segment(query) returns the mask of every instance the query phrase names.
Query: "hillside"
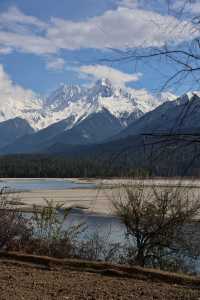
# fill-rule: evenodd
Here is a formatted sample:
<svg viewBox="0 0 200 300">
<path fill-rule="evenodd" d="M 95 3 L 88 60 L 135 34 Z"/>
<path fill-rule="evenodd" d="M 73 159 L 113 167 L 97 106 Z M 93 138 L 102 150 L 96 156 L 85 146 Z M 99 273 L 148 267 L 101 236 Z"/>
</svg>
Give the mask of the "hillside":
<svg viewBox="0 0 200 300">
<path fill-rule="evenodd" d="M 198 279 L 160 272 L 144 270 L 135 268 L 133 276 L 127 274 L 123 272 L 124 268 L 120 267 L 115 271 L 114 266 L 97 263 L 89 263 L 87 269 L 87 262 L 72 262 L 67 266 L 55 264 L 55 260 L 48 258 L 50 268 L 42 263 L 43 259 L 30 257 L 28 263 L 24 262 L 23 258 L 15 260 L 14 256 L 12 260 L 6 260 L 1 258 L 0 263 L 1 271 L 0 275 L 1 299 L 28 299 L 32 300 L 39 299 L 46 299 L 50 300 L 61 299 L 75 299 L 79 300 L 98 299 L 148 300 L 150 299 L 167 300 L 198 300 L 200 295 L 198 288 L 197 290 Z"/>
<path fill-rule="evenodd" d="M 117 139 L 131 135 L 145 134 L 154 133 L 168 133 L 172 134 L 177 133 L 200 133 L 200 121 L 199 117 L 200 111 L 200 96 L 199 92 L 190 92 L 192 93 L 185 94 L 173 101 L 169 101 L 162 104 L 153 110 L 149 112 L 144 115 L 139 119 L 135 121 L 131 124 L 115 137 Z"/>
</svg>

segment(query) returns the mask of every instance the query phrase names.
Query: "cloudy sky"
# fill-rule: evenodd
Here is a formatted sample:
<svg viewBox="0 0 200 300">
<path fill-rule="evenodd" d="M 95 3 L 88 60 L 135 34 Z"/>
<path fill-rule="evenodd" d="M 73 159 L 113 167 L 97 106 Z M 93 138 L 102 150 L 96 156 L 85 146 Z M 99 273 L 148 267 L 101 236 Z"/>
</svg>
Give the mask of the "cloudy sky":
<svg viewBox="0 0 200 300">
<path fill-rule="evenodd" d="M 174 67 L 167 63 L 163 65 L 159 60 L 151 62 L 146 61 L 137 65 L 130 60 L 126 61 L 119 60 L 120 52 L 129 49 L 145 50 L 150 47 L 160 47 L 166 44 L 170 44 L 176 47 L 190 41 L 197 34 L 190 20 L 192 16 L 200 12 L 200 1 L 195 1 L 189 6 L 185 6 L 185 15 L 180 17 L 178 14 L 185 0 L 173 0 L 170 8 L 164 0 L 58 0 L 0 0 L 0 92 L 9 93 L 9 89 L 30 95 L 33 91 L 38 93 L 45 94 L 56 88 L 59 83 L 78 84 L 88 84 L 102 77 L 107 77 L 117 85 L 126 86 L 138 90 L 146 90 L 150 93 L 157 92 L 169 75 L 173 73 Z M 190 87 L 182 85 L 177 93 L 182 93 Z"/>
</svg>

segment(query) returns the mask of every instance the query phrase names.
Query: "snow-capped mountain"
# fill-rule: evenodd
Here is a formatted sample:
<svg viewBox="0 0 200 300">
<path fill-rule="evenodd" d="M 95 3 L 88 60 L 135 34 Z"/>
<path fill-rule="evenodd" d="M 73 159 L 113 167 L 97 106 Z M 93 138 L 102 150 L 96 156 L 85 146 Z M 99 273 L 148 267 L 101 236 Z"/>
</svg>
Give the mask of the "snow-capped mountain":
<svg viewBox="0 0 200 300">
<path fill-rule="evenodd" d="M 87 88 L 83 88 L 62 85 L 51 97 L 45 99 L 43 106 L 45 110 L 47 118 L 54 116 L 54 123 L 32 134 L 20 137 L 17 140 L 1 149 L 1 153 L 20 153 L 47 152 L 54 147 L 62 149 L 63 145 L 72 145 L 95 144 L 126 137 L 132 135 L 140 135 L 145 133 L 168 132 L 200 132 L 200 92 L 191 92 L 175 99 L 176 100 L 164 102 L 154 109 L 146 113 L 139 109 L 142 105 L 152 109 L 155 104 L 152 98 L 150 102 L 140 101 L 130 93 L 119 88 L 113 87 L 107 80 L 97 82 L 93 87 Z M 161 102 L 166 100 L 160 100 Z"/>
<path fill-rule="evenodd" d="M 1 101 L 0 112 L 0 123 L 14 118 L 19 117 L 26 120 L 30 125 L 32 127 L 36 129 L 40 128 L 36 125 L 40 122 L 41 119 L 45 117 L 43 114 L 43 101 L 38 97 L 31 97 L 26 100 L 27 101 L 23 101 L 20 99 L 16 99 L 14 94 L 11 98 L 10 94 L 8 97 L 6 95 L 3 104 Z"/>
<path fill-rule="evenodd" d="M 45 100 L 43 109 L 45 117 L 38 122 L 40 128 L 44 128 L 56 122 L 66 119 L 71 118 L 72 122 L 65 130 L 69 129 L 93 113 L 98 112 L 104 109 L 108 110 L 112 115 L 118 119 L 124 127 L 140 117 L 145 113 L 152 110 L 165 100 L 161 99 L 157 100 L 152 96 L 144 97 L 144 95 L 130 89 L 122 89 L 122 88 L 113 86 L 111 82 L 107 79 L 103 79 L 97 81 L 92 87 L 82 87 L 74 85 L 62 85 L 48 97 Z"/>
<path fill-rule="evenodd" d="M 107 79 L 103 79 L 97 81 L 93 86 L 89 87 L 62 84 L 53 92 L 47 97 L 43 98 L 35 95 L 29 98 L 25 101 L 16 100 L 14 96 L 7 99 L 1 104 L 0 113 L 0 122 L 19 117 L 26 120 L 34 130 L 38 131 L 62 120 L 66 119 L 70 119 L 67 125 L 66 130 L 70 129 L 91 114 L 105 109 L 109 111 L 112 115 L 118 119 L 124 127 L 140 117 L 145 113 L 153 109 L 161 103 L 163 99 L 158 100 L 148 94 L 148 96 L 129 89 L 121 89 L 123 88 L 113 86 L 111 82 Z"/>
<path fill-rule="evenodd" d="M 135 135 L 149 133 L 160 133 L 164 132 L 169 133 L 200 133 L 200 92 L 194 91 L 196 92 L 190 92 L 185 94 L 173 101 L 169 101 L 164 103 L 152 111 L 149 112 L 131 124 L 120 133 L 116 137 L 116 139 L 124 137 L 131 135 Z"/>
<path fill-rule="evenodd" d="M 152 110 L 165 100 L 159 98 L 159 101 L 145 92 L 138 91 L 114 86 L 108 79 L 103 79 L 98 81 L 90 87 L 71 85 L 61 85 L 47 97 L 43 98 L 30 94 L 27 100 L 20 101 L 19 97 L 15 100 L 14 95 L 10 95 L 8 99 L 0 108 L 0 123 L 17 118 L 20 120 L 21 129 L 24 125 L 23 135 L 16 135 L 16 142 L 13 135 L 12 141 L 6 143 L 0 144 L 0 149 L 3 145 L 5 153 L 17 152 L 19 153 L 26 152 L 43 151 L 44 147 L 51 147 L 54 143 L 77 144 L 90 144 L 103 142 L 118 134 L 125 128 L 135 121 L 142 117 L 145 113 Z M 9 125 L 15 130 L 16 122 L 9 123 Z M 27 124 L 34 130 L 33 134 Z"/>
</svg>

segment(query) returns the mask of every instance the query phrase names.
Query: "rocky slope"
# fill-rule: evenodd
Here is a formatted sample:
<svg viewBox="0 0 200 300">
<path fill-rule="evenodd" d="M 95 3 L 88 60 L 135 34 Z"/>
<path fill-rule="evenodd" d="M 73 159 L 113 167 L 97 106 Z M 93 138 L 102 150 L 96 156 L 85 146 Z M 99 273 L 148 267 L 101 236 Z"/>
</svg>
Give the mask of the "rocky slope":
<svg viewBox="0 0 200 300">
<path fill-rule="evenodd" d="M 200 133 L 200 92 L 191 92 L 179 97 L 173 101 L 169 101 L 161 105 L 152 111 L 147 113 L 139 119 L 134 122 L 114 138 L 118 138 L 116 139 L 132 135 L 155 133 Z"/>
</svg>

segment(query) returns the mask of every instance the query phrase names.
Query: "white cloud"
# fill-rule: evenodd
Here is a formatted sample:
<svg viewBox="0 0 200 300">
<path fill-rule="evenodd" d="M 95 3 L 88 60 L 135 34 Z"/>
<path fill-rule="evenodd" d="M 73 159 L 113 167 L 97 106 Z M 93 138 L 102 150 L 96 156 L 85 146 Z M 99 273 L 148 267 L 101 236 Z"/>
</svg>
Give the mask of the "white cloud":
<svg viewBox="0 0 200 300">
<path fill-rule="evenodd" d="M 17 8 L 18 7 L 13 6 L 9 8 L 8 11 L 2 13 L 1 15 L 0 22 L 0 26 L 2 25 L 8 27 L 8 28 L 12 26 L 12 24 L 18 24 L 28 25 L 36 27 L 41 30 L 43 30 L 47 28 L 47 24 L 44 22 L 33 16 L 26 15 Z M 13 28 L 13 30 L 16 30 L 16 28 Z"/>
<path fill-rule="evenodd" d="M 12 49 L 8 47 L 0 47 L 0 55 L 6 55 L 11 53 L 12 51 Z"/>
<path fill-rule="evenodd" d="M 58 48 L 65 49 L 94 48 L 101 49 L 110 48 L 108 47 L 120 49 L 130 47 L 138 47 L 161 46 L 168 42 L 178 43 L 192 38 L 193 25 L 185 21 L 180 21 L 172 16 L 162 15 L 155 12 L 142 9 L 132 9 L 125 7 L 119 7 L 118 9 L 106 12 L 100 16 L 92 18 L 84 22 L 75 22 L 52 18 L 52 26 L 48 28 L 47 36 Z"/>
<path fill-rule="evenodd" d="M 103 50 L 110 47 L 120 49 L 128 47 L 138 47 L 161 46 L 169 42 L 178 43 L 193 38 L 193 24 L 181 21 L 172 16 L 166 15 L 162 15 L 157 12 L 135 7 L 134 2 L 136 1 L 124 0 L 116 10 L 110 10 L 99 16 L 90 18 L 84 21 L 72 21 L 56 18 L 51 18 L 49 22 L 44 22 L 33 16 L 26 15 L 17 8 L 12 6 L 7 12 L 0 13 L 0 47 L 8 48 L 22 52 L 45 56 L 48 55 L 58 54 L 61 49 L 70 50 L 84 48 L 94 48 Z"/>
<path fill-rule="evenodd" d="M 26 53 L 30 53 L 38 55 L 43 55 L 48 54 L 55 53 L 59 50 L 58 49 L 54 44 L 54 43 L 47 39 L 41 36 L 24 34 L 19 33 L 2 31 L 0 29 L 0 45 L 11 48 L 16 51 L 18 51 Z"/>
<path fill-rule="evenodd" d="M 125 73 L 116 69 L 110 67 L 105 65 L 89 65 L 85 66 L 82 66 L 78 69 L 76 70 L 78 71 L 89 76 L 90 79 L 95 80 L 104 78 L 108 79 L 114 84 L 118 86 L 124 87 L 126 84 L 127 83 L 131 82 L 138 81 L 141 76 L 141 74 L 139 73 L 135 74 L 131 74 Z"/>
<path fill-rule="evenodd" d="M 0 48 L 8 49 L 9 47 L 10 51 L 15 51 L 34 54 L 39 55 L 45 55 L 58 52 L 58 48 L 54 45 L 55 44 L 46 37 L 45 38 L 45 33 L 49 26 L 49 24 L 44 22 L 33 16 L 26 15 L 17 8 L 15 7 L 10 7 L 7 11 L 0 14 Z"/>
<path fill-rule="evenodd" d="M 47 60 L 46 67 L 47 65 L 47 69 L 52 70 L 63 70 L 65 65 L 65 63 L 64 59 L 57 57 L 49 57 Z"/>
<path fill-rule="evenodd" d="M 23 108 L 23 103 L 27 103 L 28 106 L 29 101 L 34 98 L 34 94 L 31 90 L 25 89 L 19 85 L 13 83 L 13 82 L 9 77 L 5 71 L 3 67 L 4 66 L 0 64 L 0 104 L 2 104 L 6 107 L 7 106 L 11 106 L 11 103 L 13 107 L 22 105 Z"/>
</svg>

